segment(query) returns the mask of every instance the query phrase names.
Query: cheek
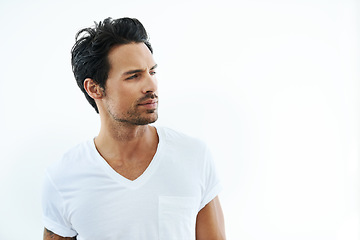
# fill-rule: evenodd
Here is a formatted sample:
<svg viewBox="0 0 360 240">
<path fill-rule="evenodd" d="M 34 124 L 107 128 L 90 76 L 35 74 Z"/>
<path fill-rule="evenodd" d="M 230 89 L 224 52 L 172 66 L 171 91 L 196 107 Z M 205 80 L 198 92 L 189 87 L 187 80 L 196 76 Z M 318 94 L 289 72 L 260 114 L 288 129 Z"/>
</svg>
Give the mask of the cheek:
<svg viewBox="0 0 360 240">
<path fill-rule="evenodd" d="M 117 93 L 111 96 L 111 100 L 110 101 L 113 106 L 119 109 L 121 109 L 125 111 L 128 109 L 133 107 L 136 106 L 137 99 L 133 95 L 128 92 L 124 91 L 118 91 Z"/>
<path fill-rule="evenodd" d="M 119 108 L 126 109 L 130 108 L 136 105 L 137 101 L 141 97 L 137 89 L 140 87 L 139 84 L 133 83 L 128 83 L 124 84 L 116 84 L 108 85 L 106 91 L 107 97 L 112 106 Z"/>
</svg>

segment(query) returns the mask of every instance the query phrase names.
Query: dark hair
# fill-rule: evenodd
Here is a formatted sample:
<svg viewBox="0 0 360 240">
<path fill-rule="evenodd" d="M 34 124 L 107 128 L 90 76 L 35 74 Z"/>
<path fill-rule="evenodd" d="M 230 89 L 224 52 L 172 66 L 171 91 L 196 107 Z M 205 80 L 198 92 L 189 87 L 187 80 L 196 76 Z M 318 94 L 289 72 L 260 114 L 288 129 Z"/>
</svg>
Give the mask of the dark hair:
<svg viewBox="0 0 360 240">
<path fill-rule="evenodd" d="M 83 83 L 86 78 L 91 78 L 105 90 L 105 84 L 108 77 L 108 73 L 110 69 L 110 65 L 108 59 L 108 53 L 114 46 L 132 43 L 145 43 L 149 50 L 153 53 L 152 47 L 148 40 L 148 36 L 144 27 L 139 20 L 132 18 L 124 18 L 116 19 L 106 18 L 103 22 L 95 23 L 94 28 L 84 28 L 77 33 L 75 38 L 76 42 L 71 51 L 72 58 L 71 60 L 73 72 L 78 85 L 84 94 L 89 103 L 93 106 L 97 113 L 99 112 L 95 101 L 89 96 L 84 88 Z"/>
</svg>

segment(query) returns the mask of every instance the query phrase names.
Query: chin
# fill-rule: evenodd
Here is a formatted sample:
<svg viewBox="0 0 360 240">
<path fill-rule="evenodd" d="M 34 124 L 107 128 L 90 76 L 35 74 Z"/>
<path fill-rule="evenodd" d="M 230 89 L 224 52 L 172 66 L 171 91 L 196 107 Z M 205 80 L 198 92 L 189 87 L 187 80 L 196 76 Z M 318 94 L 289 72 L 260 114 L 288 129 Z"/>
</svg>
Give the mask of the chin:
<svg viewBox="0 0 360 240">
<path fill-rule="evenodd" d="M 152 119 L 149 119 L 148 124 L 155 123 L 157 121 L 158 117 L 159 116 L 155 115 L 157 116 Z"/>
<path fill-rule="evenodd" d="M 158 118 L 158 115 L 156 114 L 157 115 L 150 118 L 140 118 L 135 121 L 134 122 L 135 125 L 146 125 L 156 122 Z"/>
</svg>

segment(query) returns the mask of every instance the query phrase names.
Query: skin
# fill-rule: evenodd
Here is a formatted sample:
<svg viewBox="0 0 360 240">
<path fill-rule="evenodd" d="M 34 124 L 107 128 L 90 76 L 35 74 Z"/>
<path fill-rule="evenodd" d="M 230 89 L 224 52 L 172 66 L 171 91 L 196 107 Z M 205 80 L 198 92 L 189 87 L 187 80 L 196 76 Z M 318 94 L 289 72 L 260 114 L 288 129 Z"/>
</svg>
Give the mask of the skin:
<svg viewBox="0 0 360 240">
<path fill-rule="evenodd" d="M 157 98 L 158 94 L 155 68 L 157 66 L 149 49 L 142 43 L 133 43 L 129 44 L 117 46 L 109 51 L 108 58 L 111 67 L 109 73 L 104 90 L 90 78 L 85 79 L 84 83 L 84 87 L 90 97 L 94 99 L 98 107 L 101 121 L 101 126 L 99 134 L 95 139 L 95 144 L 98 151 L 111 167 L 121 175 L 130 180 L 135 180 L 146 170 L 156 152 L 159 139 L 155 128 L 149 125 L 157 120 L 158 116 Z M 220 240 L 225 239 L 224 220 L 223 215 L 218 197 L 216 197 L 198 213 L 196 227 L 196 240 Z M 75 238 L 63 238 L 45 229 L 44 240 L 55 239 L 77 239 Z"/>
<path fill-rule="evenodd" d="M 62 237 L 56 234 L 45 228 L 44 231 L 43 239 L 50 240 L 76 240 L 76 237 Z"/>
<path fill-rule="evenodd" d="M 144 43 L 134 43 L 114 47 L 109 53 L 108 57 L 111 68 L 110 69 L 104 90 L 91 79 L 85 79 L 84 86 L 89 95 L 94 99 L 98 107 L 101 121 L 101 128 L 99 134 L 95 139 L 95 144 L 99 152 L 112 168 L 121 175 L 131 180 L 135 179 L 143 173 L 149 164 L 156 151 L 158 143 L 158 137 L 155 128 L 147 124 L 157 121 L 158 116 L 157 103 L 157 82 L 155 69 L 157 65 L 154 60 L 151 53 Z"/>
<path fill-rule="evenodd" d="M 205 206 L 198 214 L 196 224 L 196 240 L 226 240 L 224 217 L 219 198 L 215 197 L 212 201 Z"/>
</svg>

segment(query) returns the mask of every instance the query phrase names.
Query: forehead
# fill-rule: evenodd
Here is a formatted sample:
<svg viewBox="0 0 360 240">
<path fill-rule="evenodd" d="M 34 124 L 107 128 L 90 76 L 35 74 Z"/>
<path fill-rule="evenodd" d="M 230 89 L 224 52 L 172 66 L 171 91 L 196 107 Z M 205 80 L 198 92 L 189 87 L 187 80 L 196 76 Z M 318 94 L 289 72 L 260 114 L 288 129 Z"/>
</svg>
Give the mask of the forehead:
<svg viewBox="0 0 360 240">
<path fill-rule="evenodd" d="M 108 59 L 110 64 L 110 71 L 116 71 L 125 72 L 130 70 L 139 69 L 144 69 L 153 67 L 155 64 L 152 54 L 148 48 L 144 43 L 131 43 L 129 44 L 121 45 L 113 47 L 110 51 L 108 55 Z"/>
</svg>

